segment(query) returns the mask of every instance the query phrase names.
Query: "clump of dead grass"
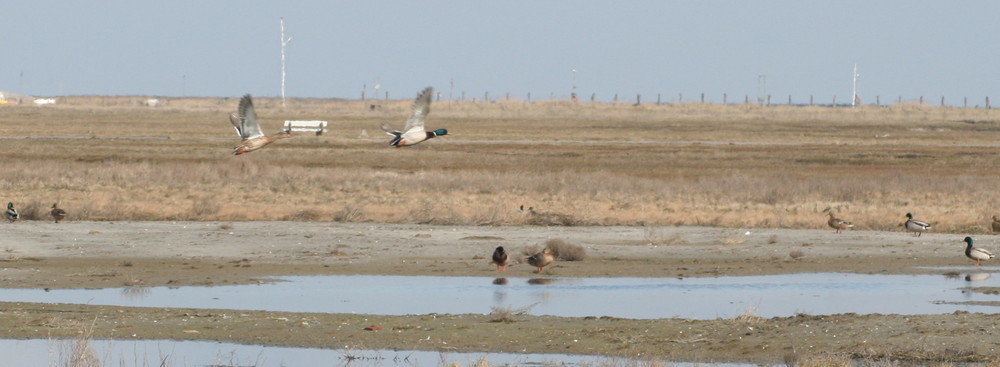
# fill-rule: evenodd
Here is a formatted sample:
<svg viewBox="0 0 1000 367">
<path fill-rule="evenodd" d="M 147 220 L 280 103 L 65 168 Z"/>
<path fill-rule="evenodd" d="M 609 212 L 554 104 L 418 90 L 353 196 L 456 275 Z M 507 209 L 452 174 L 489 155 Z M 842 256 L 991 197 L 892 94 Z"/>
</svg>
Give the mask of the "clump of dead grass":
<svg viewBox="0 0 1000 367">
<path fill-rule="evenodd" d="M 805 253 L 801 250 L 791 250 L 788 256 L 794 260 L 799 260 L 805 257 Z"/>
<path fill-rule="evenodd" d="M 338 212 L 333 216 L 333 221 L 340 222 L 357 222 L 363 220 L 364 214 L 363 207 L 358 205 L 346 205 Z"/>
<path fill-rule="evenodd" d="M 568 243 L 560 239 L 550 239 L 545 242 L 545 246 L 551 250 L 556 258 L 567 261 L 583 261 L 587 257 L 585 248 L 580 245 Z"/>
<path fill-rule="evenodd" d="M 496 323 L 511 323 L 517 321 L 515 316 L 520 316 L 528 314 L 532 308 L 539 304 L 535 303 L 530 305 L 516 308 L 511 306 L 503 307 L 493 306 L 489 315 L 489 321 Z"/>
<path fill-rule="evenodd" d="M 296 211 L 282 218 L 282 220 L 291 221 L 319 221 L 323 220 L 324 213 L 318 210 L 312 209 L 305 209 Z"/>
<path fill-rule="evenodd" d="M 752 327 L 761 324 L 765 320 L 763 317 L 756 315 L 759 305 L 753 304 L 755 305 L 749 305 L 745 311 L 732 319 L 733 322 L 739 325 Z"/>
<path fill-rule="evenodd" d="M 719 240 L 720 243 L 726 245 L 737 245 L 745 243 L 747 239 L 747 235 L 738 231 L 734 232 L 728 232 L 720 237 Z"/>
<path fill-rule="evenodd" d="M 71 341 L 69 345 L 59 349 L 59 365 L 70 367 L 104 367 L 99 359 L 92 343 L 95 325 L 97 320 L 96 318 L 88 325 L 78 325 L 74 326 L 78 329 L 78 334 L 76 338 Z"/>
</svg>

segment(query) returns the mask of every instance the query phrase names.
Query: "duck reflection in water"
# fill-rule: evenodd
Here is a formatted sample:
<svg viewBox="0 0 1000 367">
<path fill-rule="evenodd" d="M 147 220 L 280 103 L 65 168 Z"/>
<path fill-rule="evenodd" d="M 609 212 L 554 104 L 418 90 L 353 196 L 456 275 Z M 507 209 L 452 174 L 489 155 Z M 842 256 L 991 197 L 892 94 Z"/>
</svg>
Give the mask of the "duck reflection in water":
<svg viewBox="0 0 1000 367">
<path fill-rule="evenodd" d="M 974 281 L 982 281 L 987 280 L 991 278 L 991 274 L 989 273 L 970 273 L 972 274 L 967 274 L 964 279 L 971 282 Z"/>
<path fill-rule="evenodd" d="M 507 296 L 507 289 L 504 287 L 496 287 L 493 293 L 493 298 L 494 302 L 498 307 L 502 305 L 505 301 Z M 508 285 L 508 279 L 503 277 L 493 279 L 492 284 L 502 286 Z"/>
<path fill-rule="evenodd" d="M 532 278 L 527 280 L 527 283 L 531 285 L 548 285 L 552 283 L 554 279 L 548 278 Z"/>
</svg>

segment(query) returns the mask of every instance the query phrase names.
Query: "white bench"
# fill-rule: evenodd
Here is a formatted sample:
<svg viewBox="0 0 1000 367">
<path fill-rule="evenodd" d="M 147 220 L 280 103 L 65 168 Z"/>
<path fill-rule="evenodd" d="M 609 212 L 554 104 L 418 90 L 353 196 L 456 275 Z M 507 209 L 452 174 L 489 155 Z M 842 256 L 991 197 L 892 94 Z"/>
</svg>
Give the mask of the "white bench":
<svg viewBox="0 0 1000 367">
<path fill-rule="evenodd" d="M 313 121 L 297 120 L 286 120 L 284 126 L 284 132 L 315 132 L 316 135 L 321 135 L 328 130 L 326 130 L 328 123 L 327 121 L 311 120 Z"/>
</svg>

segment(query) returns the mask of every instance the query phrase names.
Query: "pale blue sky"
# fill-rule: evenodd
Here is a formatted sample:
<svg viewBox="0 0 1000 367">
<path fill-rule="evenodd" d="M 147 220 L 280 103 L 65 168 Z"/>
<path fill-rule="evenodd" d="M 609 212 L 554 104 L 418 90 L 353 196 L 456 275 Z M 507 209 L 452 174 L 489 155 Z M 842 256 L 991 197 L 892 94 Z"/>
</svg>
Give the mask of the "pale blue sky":
<svg viewBox="0 0 1000 367">
<path fill-rule="evenodd" d="M 376 83 L 393 98 L 411 98 L 424 86 L 434 86 L 443 96 L 493 97 L 540 98 L 569 96 L 573 83 L 584 100 L 595 92 L 599 100 L 608 100 L 616 93 L 628 101 L 642 93 L 644 101 L 654 101 L 659 92 L 663 101 L 696 100 L 703 91 L 709 101 L 720 102 L 725 92 L 731 102 L 757 96 L 762 74 L 766 76 L 766 90 L 776 101 L 806 103 L 811 95 L 821 103 L 850 101 L 852 67 L 857 62 L 861 76 L 858 88 L 864 103 L 923 97 L 937 104 L 943 95 L 950 104 L 960 104 L 963 97 L 978 105 L 987 95 L 1000 102 L 1000 1 L 544 1 L 532 0 L 490 1 L 46 1 L 0 0 L 0 90 L 43 96 L 76 95 L 236 96 L 248 93 L 260 96 L 280 96 L 279 17 L 285 17 L 286 35 L 293 38 L 287 49 L 287 97 L 357 98 L 366 86 L 370 97 Z"/>
</svg>

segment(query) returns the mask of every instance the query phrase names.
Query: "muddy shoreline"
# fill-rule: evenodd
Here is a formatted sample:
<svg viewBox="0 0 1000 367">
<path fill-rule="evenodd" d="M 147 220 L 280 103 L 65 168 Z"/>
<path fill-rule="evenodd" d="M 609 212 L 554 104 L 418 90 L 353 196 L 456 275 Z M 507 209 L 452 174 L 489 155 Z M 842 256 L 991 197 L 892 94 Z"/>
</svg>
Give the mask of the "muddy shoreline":
<svg viewBox="0 0 1000 367">
<path fill-rule="evenodd" d="M 497 276 L 487 257 L 494 247 L 503 246 L 518 255 L 531 248 L 540 248 L 546 239 L 558 239 L 585 247 L 588 256 L 584 261 L 558 261 L 543 274 L 535 274 L 533 268 L 516 260 L 506 277 L 688 277 L 826 272 L 849 272 L 881 274 L 940 273 L 939 268 L 971 265 L 962 254 L 962 235 L 929 233 L 917 238 L 901 232 L 851 231 L 839 235 L 827 230 L 740 229 L 700 227 L 500 227 L 268 222 L 78 222 L 54 223 L 26 221 L 0 227 L 0 286 L 11 288 L 135 287 L 242 284 L 263 281 L 261 277 L 279 275 L 359 274 L 461 276 Z M 495 323 L 489 314 L 392 316 L 116 307 L 56 304 L 3 303 L 0 338 L 74 337 L 92 324 L 93 338 L 211 340 L 282 346 L 337 348 L 379 348 L 479 352 L 563 353 L 656 358 L 679 361 L 722 361 L 770 363 L 825 353 L 864 358 L 946 362 L 996 361 L 1000 344 L 993 336 L 1000 321 L 991 315 L 961 312 L 943 315 L 842 315 L 702 320 L 674 319 L 636 320 L 605 317 L 574 318 L 525 315 Z M 983 236 L 978 243 L 991 244 L 994 236 Z M 364 330 L 377 325 L 381 331 Z"/>
</svg>

